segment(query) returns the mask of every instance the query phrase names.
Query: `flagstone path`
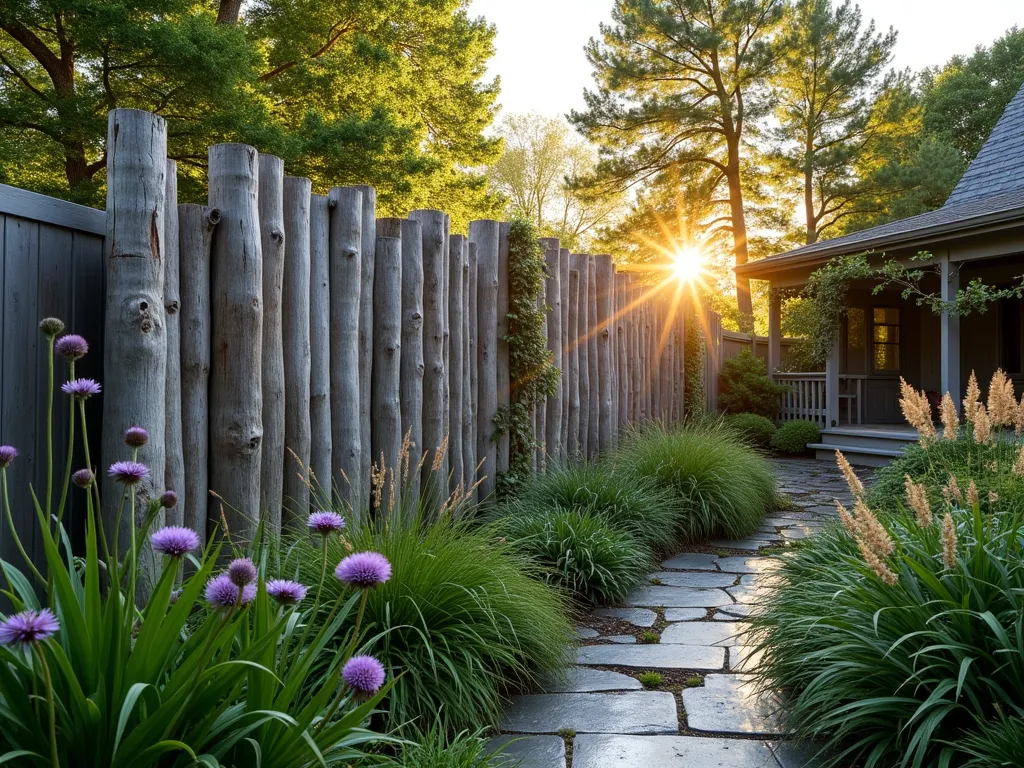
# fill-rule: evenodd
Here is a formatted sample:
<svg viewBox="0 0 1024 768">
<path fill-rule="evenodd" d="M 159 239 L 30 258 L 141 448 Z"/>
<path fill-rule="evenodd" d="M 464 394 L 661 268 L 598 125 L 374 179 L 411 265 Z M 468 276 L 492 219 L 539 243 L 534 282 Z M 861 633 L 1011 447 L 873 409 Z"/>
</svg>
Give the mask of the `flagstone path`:
<svg viewBox="0 0 1024 768">
<path fill-rule="evenodd" d="M 813 750 L 787 740 L 774 715 L 776 702 L 755 697 L 747 673 L 756 668 L 757 658 L 743 643 L 742 632 L 779 561 L 758 551 L 766 547 L 779 548 L 809 536 L 836 517 L 835 500 L 852 503 L 846 484 L 833 464 L 803 459 L 773 459 L 778 489 L 789 498 L 785 508 L 764 519 L 758 531 L 747 540 L 721 541 L 667 558 L 648 585 L 631 592 L 623 606 L 594 609 L 580 624 L 576 664 L 563 679 L 545 684 L 543 693 L 515 697 L 507 709 L 495 744 L 506 744 L 503 754 L 520 759 L 522 768 L 814 768 Z M 662 685 L 647 689 L 636 677 L 649 670 L 663 674 Z M 656 644 L 647 638 L 653 631 Z"/>
</svg>

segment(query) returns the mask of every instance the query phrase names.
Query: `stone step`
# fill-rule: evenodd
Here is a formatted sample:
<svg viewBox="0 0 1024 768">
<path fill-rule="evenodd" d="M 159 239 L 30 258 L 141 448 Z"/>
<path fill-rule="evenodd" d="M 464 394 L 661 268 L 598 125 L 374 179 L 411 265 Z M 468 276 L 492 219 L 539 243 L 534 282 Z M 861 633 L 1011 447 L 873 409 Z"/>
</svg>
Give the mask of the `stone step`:
<svg viewBox="0 0 1024 768">
<path fill-rule="evenodd" d="M 513 697 L 511 705 L 506 711 L 501 726 L 502 731 L 515 733 L 556 734 L 567 729 L 579 733 L 650 734 L 678 733 L 679 727 L 675 698 L 672 693 L 643 691 L 620 693 L 585 693 L 539 694 Z"/>
<path fill-rule="evenodd" d="M 685 736 L 657 736 L 591 735 L 576 736 L 573 746 L 573 768 L 706 768 L 780 768 L 769 745 L 763 741 Z"/>
</svg>

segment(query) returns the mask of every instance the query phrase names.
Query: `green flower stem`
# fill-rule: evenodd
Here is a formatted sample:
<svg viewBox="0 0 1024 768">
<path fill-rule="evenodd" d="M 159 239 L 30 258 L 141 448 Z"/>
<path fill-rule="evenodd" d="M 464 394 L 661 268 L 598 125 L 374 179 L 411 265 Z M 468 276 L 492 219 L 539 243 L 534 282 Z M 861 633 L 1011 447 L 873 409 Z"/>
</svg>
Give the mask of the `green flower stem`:
<svg viewBox="0 0 1024 768">
<path fill-rule="evenodd" d="M 14 525 L 9 501 L 7 479 L 7 473 L 6 468 L 0 469 L 0 485 L 2 485 L 3 503 L 10 534 L 20 554 L 35 578 L 42 584 L 46 584 L 47 581 L 33 563 L 25 550 Z"/>
<path fill-rule="evenodd" d="M 300 640 L 297 644 L 295 650 L 295 659 L 297 660 L 302 650 L 306 645 L 312 625 L 318 613 L 320 606 L 322 591 L 326 573 L 328 552 L 328 535 L 323 535 L 321 547 L 321 572 L 312 610 L 309 615 L 310 619 L 307 623 Z"/>
<path fill-rule="evenodd" d="M 51 763 L 54 768 L 59 768 L 59 755 L 57 746 L 56 731 L 56 722 L 54 697 L 51 674 L 42 649 L 37 646 L 34 649 L 42 669 L 46 691 L 46 698 L 48 707 L 49 723 L 49 734 L 51 753 Z"/>
<path fill-rule="evenodd" d="M 48 346 L 48 395 L 46 417 L 46 443 L 47 465 L 47 481 L 45 503 L 47 526 L 50 524 L 53 484 L 53 430 L 52 426 L 53 418 L 54 380 L 54 351 L 55 337 L 50 335 Z"/>
<path fill-rule="evenodd" d="M 95 473 L 91 491 L 94 495 L 94 500 L 99 533 L 106 560 L 110 563 L 110 555 L 102 519 L 102 509 L 99 488 L 99 478 L 91 461 L 84 400 L 79 400 L 79 410 L 82 429 L 82 439 L 87 468 Z"/>
<path fill-rule="evenodd" d="M 62 521 L 65 509 L 66 501 L 70 483 L 71 469 L 73 460 L 73 456 L 75 433 L 75 411 L 74 398 L 71 397 L 69 407 L 69 437 L 67 455 L 61 495 L 58 510 L 58 524 Z M 75 363 L 72 359 L 69 364 L 69 380 L 74 380 Z"/>
</svg>

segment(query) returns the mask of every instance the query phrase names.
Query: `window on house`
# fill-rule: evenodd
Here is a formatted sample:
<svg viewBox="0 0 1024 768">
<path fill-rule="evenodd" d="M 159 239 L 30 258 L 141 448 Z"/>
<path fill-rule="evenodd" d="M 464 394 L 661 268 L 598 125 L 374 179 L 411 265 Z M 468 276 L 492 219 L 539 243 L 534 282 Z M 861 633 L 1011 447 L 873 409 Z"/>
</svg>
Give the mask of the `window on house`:
<svg viewBox="0 0 1024 768">
<path fill-rule="evenodd" d="M 847 343 L 845 373 L 859 375 L 865 373 L 866 360 L 865 349 L 867 336 L 866 329 L 866 313 L 863 308 L 855 307 L 849 307 L 847 313 Z"/>
<path fill-rule="evenodd" d="M 900 368 L 900 324 L 899 309 L 888 307 L 874 307 L 873 312 L 873 338 L 872 358 L 874 372 L 879 373 L 898 372 Z"/>
</svg>

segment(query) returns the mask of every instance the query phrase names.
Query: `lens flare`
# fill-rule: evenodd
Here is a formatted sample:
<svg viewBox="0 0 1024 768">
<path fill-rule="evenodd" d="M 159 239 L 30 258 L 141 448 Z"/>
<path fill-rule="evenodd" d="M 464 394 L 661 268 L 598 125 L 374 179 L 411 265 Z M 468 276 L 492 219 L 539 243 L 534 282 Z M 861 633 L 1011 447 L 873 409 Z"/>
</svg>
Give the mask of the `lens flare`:
<svg viewBox="0 0 1024 768">
<path fill-rule="evenodd" d="M 705 256 L 700 249 L 687 247 L 680 250 L 672 255 L 672 269 L 677 279 L 684 283 L 693 281 L 698 279 L 704 271 Z"/>
</svg>

